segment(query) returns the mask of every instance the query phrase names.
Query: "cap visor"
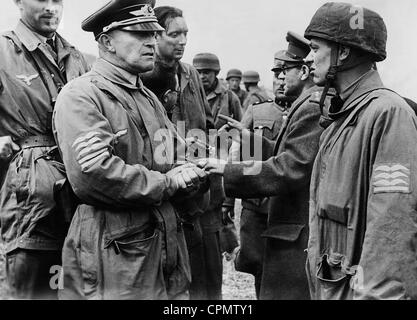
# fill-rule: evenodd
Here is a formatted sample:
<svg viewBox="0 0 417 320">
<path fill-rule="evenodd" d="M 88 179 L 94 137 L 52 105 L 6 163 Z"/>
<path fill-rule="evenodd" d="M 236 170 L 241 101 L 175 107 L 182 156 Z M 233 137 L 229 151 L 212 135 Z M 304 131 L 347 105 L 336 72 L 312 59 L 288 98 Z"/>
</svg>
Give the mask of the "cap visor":
<svg viewBox="0 0 417 320">
<path fill-rule="evenodd" d="M 136 32 L 152 32 L 152 31 L 156 32 L 160 31 L 164 31 L 165 29 L 156 22 L 142 22 L 144 23 L 139 23 L 119 28 L 121 30 Z"/>
</svg>

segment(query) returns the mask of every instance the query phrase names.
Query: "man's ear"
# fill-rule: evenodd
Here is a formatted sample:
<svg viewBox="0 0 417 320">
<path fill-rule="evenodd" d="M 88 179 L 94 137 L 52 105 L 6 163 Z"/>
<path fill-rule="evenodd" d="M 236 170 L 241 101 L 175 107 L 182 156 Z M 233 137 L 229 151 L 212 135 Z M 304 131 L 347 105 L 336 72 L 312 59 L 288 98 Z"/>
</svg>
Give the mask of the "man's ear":
<svg viewBox="0 0 417 320">
<path fill-rule="evenodd" d="M 112 37 L 109 35 L 105 33 L 99 37 L 99 40 L 98 40 L 102 47 L 105 48 L 106 51 L 114 53 L 115 51 L 115 49 L 112 43 Z"/>
<path fill-rule="evenodd" d="M 308 66 L 304 65 L 303 65 L 300 70 L 301 72 L 301 79 L 302 81 L 306 81 L 309 78 L 310 74 L 310 68 Z"/>
<path fill-rule="evenodd" d="M 156 40 L 158 43 L 161 39 L 163 35 L 163 33 L 166 31 L 158 31 L 160 32 L 156 32 Z"/>
<path fill-rule="evenodd" d="M 345 46 L 341 46 L 340 48 L 339 55 L 339 60 L 343 62 L 344 61 L 346 61 L 349 57 L 351 53 L 351 48 Z"/>
</svg>

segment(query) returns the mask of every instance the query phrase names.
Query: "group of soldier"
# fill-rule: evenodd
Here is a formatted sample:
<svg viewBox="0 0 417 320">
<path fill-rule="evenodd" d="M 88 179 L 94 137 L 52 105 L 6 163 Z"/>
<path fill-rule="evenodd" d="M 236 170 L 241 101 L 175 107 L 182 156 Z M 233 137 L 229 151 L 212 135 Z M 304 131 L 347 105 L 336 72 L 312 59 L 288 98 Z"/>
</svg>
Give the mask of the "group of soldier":
<svg viewBox="0 0 417 320">
<path fill-rule="evenodd" d="M 62 16 L 63 0 L 15 0 L 22 16 L 15 29 L 0 36 L 0 229 L 5 251 L 7 280 L 11 296 L 18 299 L 68 299 L 217 300 L 222 298 L 223 253 L 235 261 L 236 270 L 254 275 L 257 298 L 264 300 L 301 299 L 417 299 L 417 121 L 413 102 L 384 87 L 375 65 L 386 58 L 387 29 L 382 18 L 374 11 L 344 3 L 329 2 L 319 8 L 302 36 L 290 31 L 287 36 L 288 47 L 274 54 L 273 101 L 259 86 L 259 73 L 230 70 L 225 82 L 218 77 L 221 70 L 219 58 L 210 52 L 195 55 L 192 66 L 181 61 L 186 47 L 188 28 L 182 10 L 168 6 L 155 7 L 155 0 L 112 0 L 83 21 L 82 30 L 93 33 L 98 44 L 99 58 L 91 67 L 81 53 L 56 32 Z M 238 239 L 234 224 L 235 199 L 243 199 Z M 51 287 L 51 270 L 55 266 L 62 266 L 59 286 Z"/>
</svg>

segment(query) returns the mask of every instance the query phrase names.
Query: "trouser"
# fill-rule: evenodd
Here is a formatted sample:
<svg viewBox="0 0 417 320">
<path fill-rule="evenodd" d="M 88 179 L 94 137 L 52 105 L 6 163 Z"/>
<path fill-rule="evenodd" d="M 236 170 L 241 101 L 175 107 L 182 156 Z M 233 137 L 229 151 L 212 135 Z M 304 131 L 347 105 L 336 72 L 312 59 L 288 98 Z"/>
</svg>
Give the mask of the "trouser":
<svg viewBox="0 0 417 320">
<path fill-rule="evenodd" d="M 196 219 L 192 225 L 184 226 L 184 233 L 187 245 L 188 252 L 189 256 L 191 273 L 191 278 L 192 278 L 189 292 L 191 300 L 202 300 L 206 299 L 206 294 L 207 280 L 205 276 L 206 272 L 206 265 L 204 257 L 204 253 L 203 238 L 201 227 L 199 219 Z"/>
<path fill-rule="evenodd" d="M 234 222 L 234 220 L 230 218 L 223 218 L 223 224 L 221 228 L 220 234 L 221 252 L 232 253 L 238 246 L 239 248 L 239 239 L 238 241 L 237 231 Z"/>
<path fill-rule="evenodd" d="M 59 269 L 62 264 L 61 251 L 42 251 L 18 249 L 6 255 L 6 276 L 11 297 L 15 299 L 24 300 L 56 300 L 59 287 Z"/>
<path fill-rule="evenodd" d="M 243 208 L 241 216 L 240 229 L 240 233 L 241 247 L 236 260 L 235 266 L 237 271 L 252 274 L 255 278 L 255 285 L 257 297 L 259 298 L 263 266 L 263 257 L 265 249 L 265 240 L 261 236 L 267 228 L 267 221 L 268 215 L 266 214 L 258 213 L 254 211 Z"/>
<path fill-rule="evenodd" d="M 203 227 L 203 235 L 204 253 L 206 264 L 207 293 L 207 300 L 222 300 L 222 292 L 223 270 L 223 258 L 221 250 L 220 241 L 220 231 L 216 231 L 206 230 Z"/>
</svg>

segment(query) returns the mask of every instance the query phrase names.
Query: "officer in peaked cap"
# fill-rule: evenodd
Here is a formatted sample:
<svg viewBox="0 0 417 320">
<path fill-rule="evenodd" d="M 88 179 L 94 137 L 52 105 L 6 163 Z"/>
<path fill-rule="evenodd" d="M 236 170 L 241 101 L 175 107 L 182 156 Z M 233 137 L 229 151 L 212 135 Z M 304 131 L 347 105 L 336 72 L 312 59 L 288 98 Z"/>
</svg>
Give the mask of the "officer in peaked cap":
<svg viewBox="0 0 417 320">
<path fill-rule="evenodd" d="M 127 31 L 137 32 L 146 31 L 155 32 L 164 30 L 158 23 L 157 19 L 154 14 L 153 7 L 155 4 L 155 0 L 111 0 L 111 1 L 82 22 L 82 29 L 85 31 L 94 33 L 96 39 L 98 39 L 101 34 L 109 32 L 116 29 Z"/>
<path fill-rule="evenodd" d="M 311 51 L 310 46 L 310 42 L 306 39 L 300 35 L 296 34 L 295 32 L 289 31 L 287 35 L 286 39 L 288 43 L 288 49 L 278 52 L 276 56 L 276 59 L 284 62 L 285 64 L 283 69 L 285 70 L 286 67 L 297 65 L 301 65 L 305 63 L 305 59 Z"/>
<path fill-rule="evenodd" d="M 162 105 L 154 94 L 144 86 L 139 75 L 154 68 L 156 39 L 155 32 L 163 30 L 156 20 L 150 1 L 126 1 L 110 2 L 83 22 L 83 29 L 94 33 L 99 44 L 100 57 L 88 74 L 73 81 L 63 89 L 57 100 L 54 119 L 56 136 L 73 190 L 83 203 L 76 212 L 63 248 L 64 289 L 60 291 L 61 299 L 105 299 L 150 300 L 185 299 L 189 298 L 190 272 L 189 257 L 181 221 L 174 208 L 178 201 L 185 206 L 195 199 L 189 193 L 198 192 L 205 173 L 192 164 L 178 166 L 173 162 L 177 157 L 174 151 L 186 148 L 180 139 L 177 150 L 170 138 L 159 142 L 153 138 L 162 131 L 172 137 L 177 136 L 176 128 L 169 120 Z M 163 147 L 165 153 L 153 152 Z"/>
<path fill-rule="evenodd" d="M 236 262 L 236 270 L 253 273 L 255 277 L 257 292 L 261 300 L 307 300 L 310 296 L 309 288 L 305 270 L 306 248 L 308 238 L 310 185 L 311 169 L 317 155 L 319 142 L 323 129 L 319 124 L 321 112 L 318 104 L 310 101 L 319 88 L 314 85 L 310 69 L 303 60 L 309 53 L 308 42 L 293 33 L 289 33 L 287 39 L 289 43 L 288 49 L 277 54 L 278 59 L 285 65 L 272 68 L 285 76 L 285 94 L 290 93 L 297 97 L 284 119 L 283 115 L 267 113 L 268 109 L 280 105 L 272 103 L 255 104 L 246 111 L 242 123 L 252 118 L 252 128 L 246 124 L 246 128 L 260 132 L 266 136 L 278 127 L 278 133 L 272 137 L 272 143 L 263 145 L 262 159 L 252 162 L 251 170 L 258 174 L 250 176 L 245 171 L 246 163 L 232 162 L 224 166 L 212 159 L 207 160 L 205 169 L 213 174 L 223 175 L 226 194 L 230 197 L 250 199 L 262 196 L 270 197 L 267 207 L 250 205 L 252 200 L 245 201 L 241 219 L 241 249 Z M 235 154 L 232 146 L 232 156 Z"/>
<path fill-rule="evenodd" d="M 308 73 L 310 72 L 309 68 L 309 64 L 306 59 L 310 52 L 310 42 L 306 39 L 292 31 L 288 31 L 286 38 L 288 45 L 287 50 L 277 52 L 276 59 L 283 62 L 282 71 L 285 77 L 285 95 L 288 97 L 292 96 L 295 97 L 299 97 L 304 88 L 306 83 L 310 82 L 308 85 L 312 84 L 309 78 Z M 301 77 L 298 71 L 301 71 L 305 74 Z"/>
<path fill-rule="evenodd" d="M 242 81 L 243 74 L 241 70 L 237 69 L 230 69 L 227 74 L 226 80 L 228 83 L 230 91 L 231 90 L 237 95 L 241 104 L 242 105 L 244 104 L 243 103 L 247 97 L 248 93 L 244 90 L 242 90 L 240 86 Z"/>
<path fill-rule="evenodd" d="M 282 72 L 285 66 L 284 61 L 283 61 L 278 58 L 282 57 L 285 53 L 285 50 L 282 50 L 275 53 L 274 58 L 274 64 L 272 69 L 270 70 L 274 73 L 273 82 L 273 90 L 276 100 L 281 101 L 286 99 L 285 95 L 284 94 L 284 81 L 285 77 Z"/>
</svg>

